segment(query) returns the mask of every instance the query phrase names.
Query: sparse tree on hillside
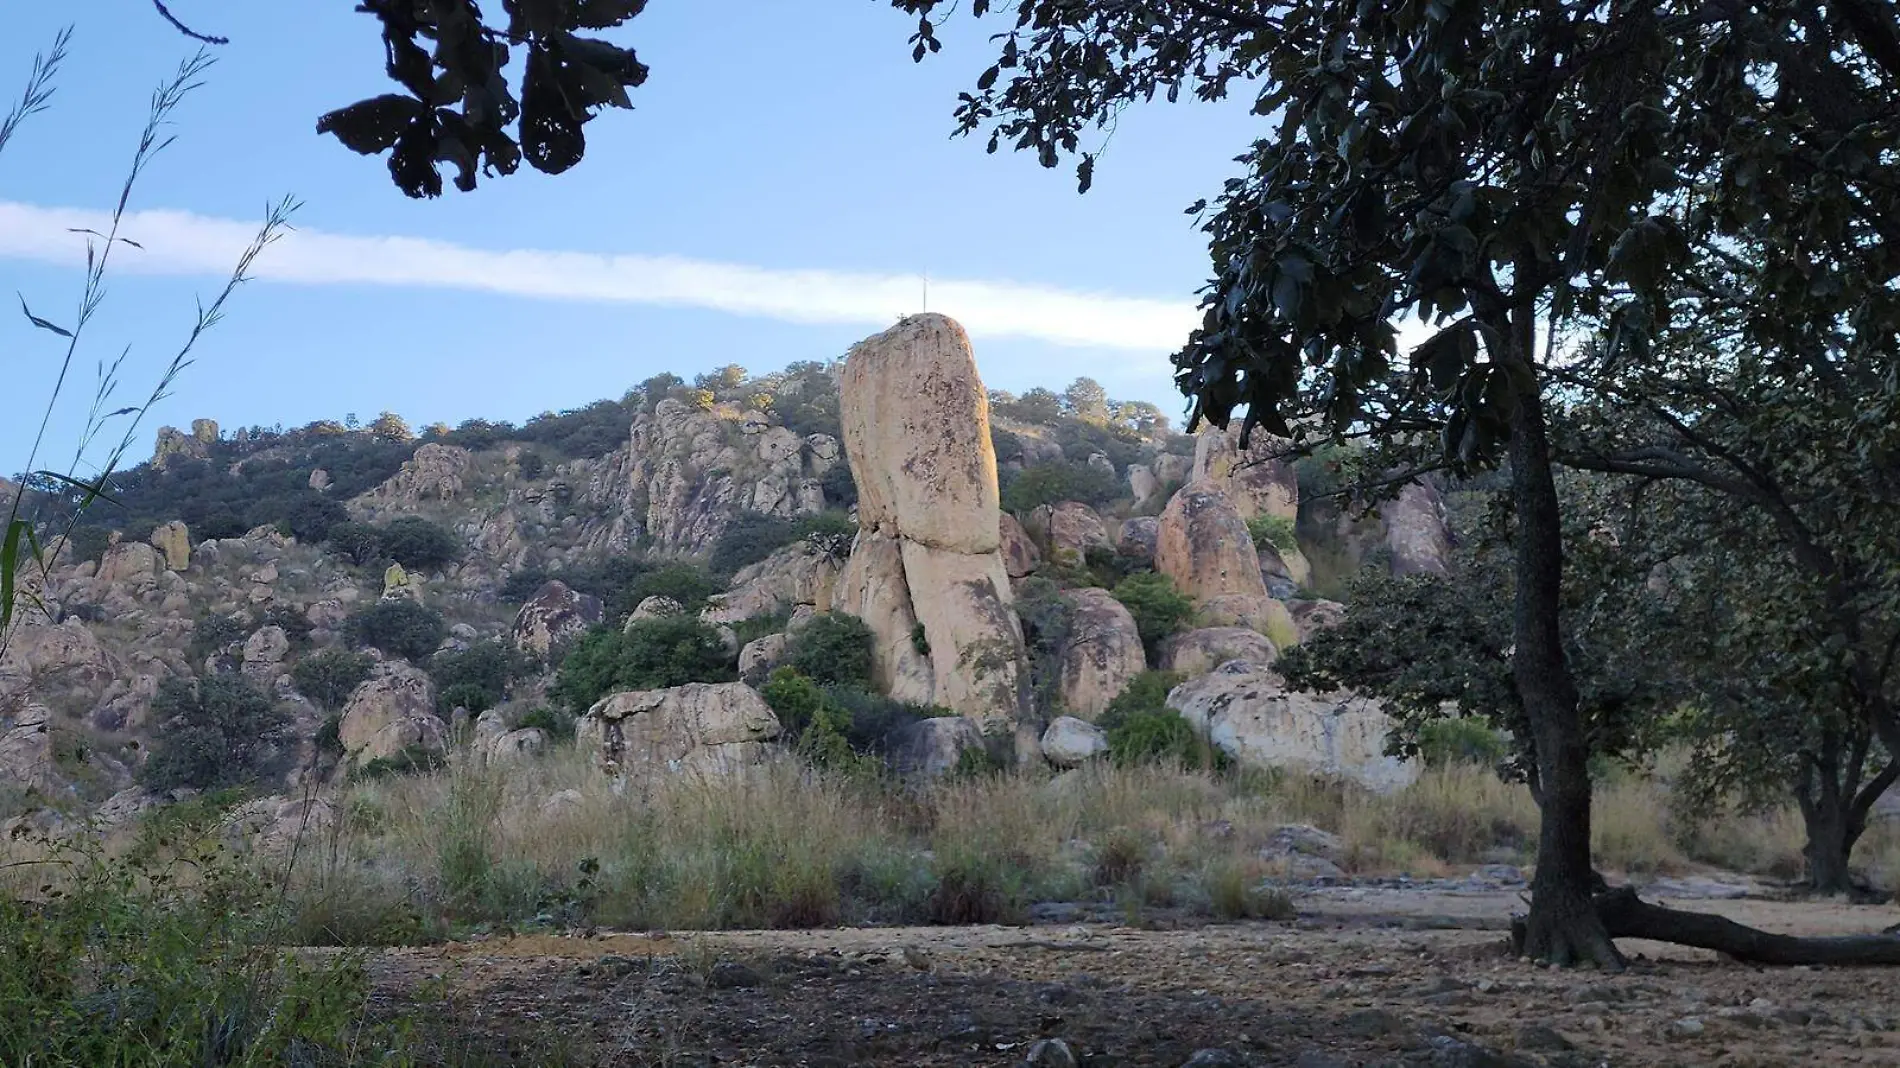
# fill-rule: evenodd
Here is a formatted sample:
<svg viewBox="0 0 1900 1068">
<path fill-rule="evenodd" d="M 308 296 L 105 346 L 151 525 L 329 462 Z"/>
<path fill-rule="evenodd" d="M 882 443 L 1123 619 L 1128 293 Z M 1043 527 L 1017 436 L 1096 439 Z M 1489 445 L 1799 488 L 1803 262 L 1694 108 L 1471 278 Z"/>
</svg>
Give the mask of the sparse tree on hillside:
<svg viewBox="0 0 1900 1068">
<path fill-rule="evenodd" d="M 1080 377 L 1070 384 L 1062 395 L 1063 405 L 1068 414 L 1085 422 L 1101 425 L 1108 423 L 1110 413 L 1108 394 L 1098 381 L 1087 377 Z"/>
<path fill-rule="evenodd" d="M 370 433 L 381 440 L 395 442 L 407 442 L 414 439 L 414 434 L 404 420 L 392 411 L 382 411 L 369 427 Z"/>
</svg>

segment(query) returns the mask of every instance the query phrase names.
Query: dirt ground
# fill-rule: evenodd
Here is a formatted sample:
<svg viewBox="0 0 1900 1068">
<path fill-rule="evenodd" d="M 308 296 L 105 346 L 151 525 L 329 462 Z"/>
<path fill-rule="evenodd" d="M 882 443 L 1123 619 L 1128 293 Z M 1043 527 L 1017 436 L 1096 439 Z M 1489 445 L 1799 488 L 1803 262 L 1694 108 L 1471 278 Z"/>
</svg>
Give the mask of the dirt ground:
<svg viewBox="0 0 1900 1068">
<path fill-rule="evenodd" d="M 494 1038 L 555 1035 L 577 1061 L 606 1065 L 1117 1065 L 1342 1067 L 1376 1065 L 1499 1066 L 1900 1065 L 1900 970 L 1760 968 L 1719 960 L 1713 954 L 1635 941 L 1622 943 L 1632 966 L 1620 976 L 1541 969 L 1503 956 L 1503 932 L 1518 898 L 1514 892 L 1435 893 L 1404 889 L 1322 888 L 1303 893 L 1295 922 L 1198 925 L 1156 930 L 1105 924 L 517 937 L 384 952 L 371 961 L 379 997 L 398 1003 L 445 989 L 461 1026 Z M 1753 900 L 1672 899 L 1658 887 L 1647 897 L 1788 933 L 1843 934 L 1880 930 L 1900 919 L 1892 908 Z"/>
</svg>

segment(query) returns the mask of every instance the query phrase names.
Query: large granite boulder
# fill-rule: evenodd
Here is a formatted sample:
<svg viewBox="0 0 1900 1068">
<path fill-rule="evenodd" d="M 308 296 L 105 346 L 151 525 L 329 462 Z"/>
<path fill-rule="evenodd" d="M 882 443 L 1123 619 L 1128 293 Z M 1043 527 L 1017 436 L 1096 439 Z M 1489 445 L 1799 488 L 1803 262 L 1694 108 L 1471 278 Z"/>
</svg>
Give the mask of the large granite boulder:
<svg viewBox="0 0 1900 1068">
<path fill-rule="evenodd" d="M 149 540 L 160 556 L 162 563 L 168 570 L 176 572 L 186 571 L 190 566 L 192 549 L 188 527 L 183 521 L 175 520 L 160 525 L 153 530 Z"/>
<path fill-rule="evenodd" d="M 599 766 L 613 774 L 632 775 L 665 771 L 704 776 L 729 774 L 766 763 L 777 755 L 781 724 L 756 691 L 741 682 L 709 684 L 695 683 L 669 689 L 615 693 L 594 704 L 576 724 L 577 743 L 594 753 Z"/>
<path fill-rule="evenodd" d="M 518 611 L 511 628 L 511 638 L 516 648 L 545 659 L 601 621 L 604 607 L 598 598 L 573 590 L 560 580 L 550 580 Z"/>
<path fill-rule="evenodd" d="M 1417 765 L 1385 755 L 1384 746 L 1392 724 L 1374 703 L 1346 692 L 1311 694 L 1290 690 L 1283 679 L 1268 666 L 1237 659 L 1171 690 L 1166 702 L 1216 746 L 1243 763 L 1259 767 L 1291 769 L 1314 775 L 1342 777 L 1382 793 L 1400 788 L 1416 779 Z"/>
<path fill-rule="evenodd" d="M 879 685 L 900 699 L 943 706 L 982 723 L 1004 725 L 1016 734 L 1024 760 L 1037 743 L 1032 728 L 1025 735 L 1026 657 L 1019 623 L 1011 610 L 1010 576 L 1002 554 L 996 466 L 989 428 L 988 403 L 965 332 L 942 315 L 920 315 L 853 347 L 841 371 L 843 440 L 859 493 L 859 536 L 834 593 L 834 609 L 862 617 L 876 636 L 876 672 Z"/>
<path fill-rule="evenodd" d="M 1205 674 L 1222 664 L 1234 660 L 1244 660 L 1269 666 L 1277 659 L 1278 651 L 1272 641 L 1256 631 L 1242 627 L 1206 627 L 1177 634 L 1163 641 L 1158 652 L 1159 668 L 1191 677 Z"/>
<path fill-rule="evenodd" d="M 466 478 L 472 466 L 472 456 L 466 448 L 431 442 L 420 446 L 396 474 L 372 490 L 371 497 L 403 505 L 433 500 L 454 500 L 462 495 Z"/>
<path fill-rule="evenodd" d="M 984 745 L 983 733 L 971 719 L 959 716 L 929 718 L 913 722 L 898 731 L 892 741 L 890 756 L 891 763 L 900 774 L 923 778 L 936 778 L 956 769 L 966 751 L 980 750 Z"/>
<path fill-rule="evenodd" d="M 1074 768 L 1107 755 L 1110 748 L 1104 730 L 1090 722 L 1070 716 L 1061 716 L 1054 720 L 1041 738 L 1042 753 L 1049 762 L 1059 768 Z"/>
<path fill-rule="evenodd" d="M 1041 552 L 1018 520 L 1011 513 L 1004 512 L 999 515 L 999 539 L 1006 572 L 1012 580 L 1024 578 L 1035 573 L 1041 567 Z"/>
<path fill-rule="evenodd" d="M 1159 520 L 1155 558 L 1156 569 L 1171 578 L 1178 589 L 1199 602 L 1232 594 L 1265 600 L 1268 594 L 1252 538 L 1245 522 L 1220 487 L 1209 480 L 1191 482 L 1173 496 Z"/>
<path fill-rule="evenodd" d="M 1226 494 L 1243 520 L 1267 514 L 1293 520 L 1299 515 L 1299 481 L 1292 462 L 1282 457 L 1289 443 L 1256 429 L 1244 451 L 1239 444 L 1241 422 L 1236 420 L 1225 430 L 1209 426 L 1197 436 L 1191 479 L 1212 481 Z"/>
<path fill-rule="evenodd" d="M 792 611 L 801 606 L 810 605 L 818 612 L 829 612 L 837 579 L 843 568 L 843 560 L 810 541 L 801 540 L 780 548 L 764 559 L 741 569 L 734 575 L 727 591 L 709 598 L 700 618 L 712 624 L 733 624 L 757 617 Z"/>
<path fill-rule="evenodd" d="M 1147 668 L 1139 630 L 1130 612 L 1106 590 L 1087 588 L 1067 592 L 1072 609 L 1070 630 L 1059 659 L 1060 694 L 1063 708 L 1074 716 L 1090 722 L 1097 718 L 1134 677 Z"/>
<path fill-rule="evenodd" d="M 401 659 L 378 664 L 367 679 L 352 692 L 340 716 L 339 737 L 346 756 L 357 764 L 396 756 L 411 748 L 433 753 L 446 752 L 448 738 L 445 724 L 436 713 L 436 685 L 426 673 Z"/>
</svg>

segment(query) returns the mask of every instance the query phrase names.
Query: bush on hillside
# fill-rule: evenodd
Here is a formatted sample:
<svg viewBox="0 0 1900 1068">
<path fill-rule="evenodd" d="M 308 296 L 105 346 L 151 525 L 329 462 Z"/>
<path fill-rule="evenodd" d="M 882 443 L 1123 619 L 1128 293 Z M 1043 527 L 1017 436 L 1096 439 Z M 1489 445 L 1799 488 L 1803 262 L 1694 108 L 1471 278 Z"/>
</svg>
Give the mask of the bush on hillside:
<svg viewBox="0 0 1900 1068">
<path fill-rule="evenodd" d="M 298 692 L 326 710 L 333 711 L 341 709 L 357 686 L 368 677 L 375 663 L 368 655 L 340 649 L 326 649 L 304 656 L 293 665 L 290 673 Z"/>
<path fill-rule="evenodd" d="M 1115 586 L 1111 594 L 1128 609 L 1134 620 L 1149 656 L 1152 660 L 1161 642 L 1186 628 L 1194 618 L 1196 610 L 1192 599 L 1178 590 L 1168 576 L 1155 572 L 1144 572 L 1130 575 Z"/>
<path fill-rule="evenodd" d="M 1052 505 L 1067 501 L 1076 501 L 1093 506 L 1107 505 L 1122 494 L 1121 482 L 1114 474 L 1086 464 L 1056 461 L 1034 464 L 1004 478 L 1001 493 L 1002 509 L 1020 515 L 1044 505 Z"/>
<path fill-rule="evenodd" d="M 1200 736 L 1187 721 L 1165 703 L 1167 694 L 1185 678 L 1173 672 L 1146 671 L 1132 679 L 1104 711 L 1097 724 L 1106 732 L 1111 760 L 1122 766 L 1144 763 L 1169 763 L 1191 768 L 1224 767 L 1226 756 Z"/>
<path fill-rule="evenodd" d="M 561 663 L 551 695 L 576 712 L 583 711 L 603 697 L 615 692 L 669 688 L 696 682 L 727 682 L 736 679 L 734 659 L 716 630 L 687 614 L 635 621 L 624 632 L 608 627 L 598 628 L 579 641 Z"/>
<path fill-rule="evenodd" d="M 380 529 L 380 552 L 411 570 L 436 570 L 453 562 L 461 556 L 463 548 L 456 536 L 441 525 L 419 517 L 408 516 L 395 519 Z"/>
<path fill-rule="evenodd" d="M 1296 551 L 1298 547 L 1294 519 L 1261 513 L 1246 521 L 1254 545 L 1261 551 L 1271 549 L 1277 553 L 1284 554 Z"/>
<path fill-rule="evenodd" d="M 358 565 L 367 566 L 377 561 L 382 555 L 382 544 L 381 531 L 373 525 L 353 522 L 338 523 L 330 529 L 327 536 L 327 545 L 332 551 Z"/>
<path fill-rule="evenodd" d="M 140 770 L 141 779 L 152 791 L 163 792 L 182 787 L 204 790 L 251 784 L 269 776 L 292 717 L 268 694 L 242 675 L 222 674 L 196 679 L 173 677 L 163 680 L 150 708 L 159 726 L 149 758 Z"/>
<path fill-rule="evenodd" d="M 372 645 L 386 654 L 419 663 L 433 654 L 447 636 L 447 623 L 439 612 L 406 599 L 381 600 L 357 610 L 348 617 L 345 624 L 345 637 L 352 646 Z"/>
<path fill-rule="evenodd" d="M 783 662 L 804 676 L 820 684 L 845 686 L 869 690 L 872 685 L 875 635 L 859 617 L 839 612 L 831 612 L 816 616 L 791 635 L 786 646 Z"/>
<path fill-rule="evenodd" d="M 459 706 L 478 714 L 500 704 L 505 698 L 508 686 L 516 679 L 530 674 L 537 664 L 532 657 L 499 640 L 476 642 L 464 650 L 446 650 L 433 653 L 424 668 L 438 686 L 438 710 L 444 714 Z"/>
<path fill-rule="evenodd" d="M 201 663 L 207 656 L 224 651 L 235 643 L 244 639 L 248 631 L 244 620 L 236 615 L 212 614 L 201 618 L 194 623 L 188 648 L 188 654 L 195 663 Z"/>
</svg>

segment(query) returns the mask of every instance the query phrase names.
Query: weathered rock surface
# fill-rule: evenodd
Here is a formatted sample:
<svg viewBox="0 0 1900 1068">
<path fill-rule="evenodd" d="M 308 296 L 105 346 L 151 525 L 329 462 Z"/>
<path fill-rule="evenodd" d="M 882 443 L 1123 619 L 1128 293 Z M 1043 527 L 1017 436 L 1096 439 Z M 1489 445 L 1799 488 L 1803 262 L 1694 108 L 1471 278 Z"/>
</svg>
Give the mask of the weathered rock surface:
<svg viewBox="0 0 1900 1068">
<path fill-rule="evenodd" d="M 154 529 L 149 539 L 150 543 L 158 552 L 164 566 L 170 571 L 181 572 L 190 568 L 192 549 L 188 527 L 183 521 L 175 520 L 162 524 Z"/>
<path fill-rule="evenodd" d="M 1288 608 L 1301 640 L 1305 641 L 1313 634 L 1341 623 L 1345 616 L 1345 606 L 1335 601 L 1321 599 L 1289 601 Z"/>
<path fill-rule="evenodd" d="M 30 705 L 11 721 L 11 725 L 0 731 L 0 782 L 50 795 L 60 789 L 61 781 L 54 764 L 52 749 L 51 714 L 44 706 Z"/>
<path fill-rule="evenodd" d="M 1056 504 L 1049 509 L 1046 524 L 1049 551 L 1051 559 L 1070 565 L 1082 564 L 1089 549 L 1106 549 L 1111 547 L 1111 540 L 1106 526 L 1094 509 L 1080 502 L 1069 501 Z"/>
<path fill-rule="evenodd" d="M 1130 612 L 1106 590 L 1088 588 L 1069 591 L 1067 595 L 1073 607 L 1069 636 L 1059 659 L 1060 694 L 1064 710 L 1084 720 L 1093 722 L 1134 677 L 1146 669 L 1143 647 L 1136 623 Z"/>
<path fill-rule="evenodd" d="M 1153 566 L 1159 538 L 1159 517 L 1144 516 L 1124 520 L 1117 533 L 1116 549 L 1121 555 L 1143 566 Z"/>
<path fill-rule="evenodd" d="M 399 472 L 371 491 L 371 496 L 386 501 L 410 504 L 429 500 L 447 501 L 461 497 L 472 462 L 471 454 L 464 448 L 432 442 L 420 446 L 409 461 L 405 462 Z"/>
<path fill-rule="evenodd" d="M 1235 420 L 1225 431 L 1209 426 L 1197 436 L 1191 479 L 1213 481 L 1228 497 L 1243 520 L 1259 515 L 1272 515 L 1291 520 L 1297 518 L 1299 506 L 1298 478 L 1292 463 L 1278 457 L 1288 443 L 1259 430 L 1252 435 L 1247 450 L 1239 447 L 1241 421 Z"/>
<path fill-rule="evenodd" d="M 559 580 L 550 580 L 519 610 L 511 627 L 510 635 L 517 649 L 545 658 L 603 620 L 603 606 L 598 598 L 575 591 Z"/>
<path fill-rule="evenodd" d="M 859 492 L 859 536 L 834 595 L 834 608 L 863 618 L 876 635 L 879 685 L 901 699 L 940 705 L 983 722 L 1013 724 L 1022 717 L 1026 657 L 1019 623 L 1009 608 L 1011 592 L 1002 546 L 996 468 L 989 430 L 988 401 L 964 330 L 945 316 L 917 315 L 853 348 L 841 371 L 843 440 Z"/>
<path fill-rule="evenodd" d="M 350 696 L 341 715 L 339 735 L 345 754 L 357 764 L 395 756 L 412 747 L 435 753 L 446 752 L 447 728 L 436 714 L 436 686 L 427 674 L 404 660 L 379 663 Z"/>
<path fill-rule="evenodd" d="M 97 581 L 104 584 L 122 584 L 135 589 L 150 587 L 155 581 L 159 560 L 157 551 L 150 544 L 143 542 L 121 541 L 107 550 L 97 571 Z"/>
<path fill-rule="evenodd" d="M 1204 480 L 1190 483 L 1175 494 L 1159 519 L 1155 563 L 1157 570 L 1171 578 L 1180 591 L 1201 602 L 1230 594 L 1265 600 L 1268 595 L 1253 542 L 1244 520 L 1216 483 Z"/>
<path fill-rule="evenodd" d="M 1236 660 L 1222 665 L 1213 672 L 1182 684 L 1170 693 L 1166 702 L 1216 746 L 1242 762 L 1260 767 L 1289 768 L 1313 774 L 1345 777 L 1380 792 L 1401 788 L 1416 779 L 1416 766 L 1383 754 L 1390 721 L 1373 703 L 1348 693 L 1312 694 L 1290 691 L 1281 677 L 1265 665 Z"/>
<path fill-rule="evenodd" d="M 742 569 L 735 574 L 727 591 L 710 597 L 700 616 L 705 622 L 730 624 L 809 606 L 818 613 L 831 610 L 834 589 L 845 561 L 809 542 L 799 541 L 778 549 L 765 559 Z"/>
<path fill-rule="evenodd" d="M 254 681 L 266 684 L 271 683 L 282 670 L 284 662 L 290 650 L 290 641 L 285 631 L 280 626 L 272 625 L 258 629 L 245 641 L 242 653 L 242 673 Z"/>
<path fill-rule="evenodd" d="M 1177 634 L 1165 640 L 1158 651 L 1159 665 L 1161 669 L 1193 677 L 1205 674 L 1222 664 L 1232 660 L 1245 660 L 1268 667 L 1277 659 L 1278 651 L 1271 640 L 1259 633 L 1243 627 L 1206 627 Z"/>
<path fill-rule="evenodd" d="M 1002 512 L 999 519 L 999 539 L 1006 572 L 1012 580 L 1023 578 L 1035 573 L 1041 567 L 1041 552 L 1020 523 L 1012 514 Z"/>
<path fill-rule="evenodd" d="M 1397 499 L 1382 506 L 1380 512 L 1386 523 L 1386 545 L 1391 550 L 1392 570 L 1395 575 L 1423 574 L 1446 575 L 1450 570 L 1451 551 L 1442 497 L 1431 483 L 1412 483 L 1402 489 Z"/>
<path fill-rule="evenodd" d="M 1199 606 L 1198 621 L 1202 627 L 1241 627 L 1264 634 L 1279 648 L 1288 648 L 1299 643 L 1299 631 L 1286 604 L 1272 598 L 1238 594 L 1228 594 L 1206 600 Z"/>
<path fill-rule="evenodd" d="M 729 774 L 772 760 L 778 748 L 772 744 L 782 733 L 779 721 L 757 692 L 744 684 L 736 683 L 694 684 L 662 690 L 615 693 L 594 704 L 576 725 L 577 743 L 595 753 L 597 762 L 611 773 L 627 775 L 665 771 L 707 776 Z"/>
<path fill-rule="evenodd" d="M 1090 722 L 1070 716 L 1056 717 L 1041 737 L 1042 755 L 1053 765 L 1063 768 L 1079 767 L 1092 760 L 1106 755 L 1109 749 L 1106 733 L 1099 727 Z"/>
<path fill-rule="evenodd" d="M 891 743 L 891 761 L 900 774 L 934 779 L 957 768 L 964 752 L 982 748 L 984 744 L 982 732 L 971 719 L 960 716 L 929 718 L 917 721 L 901 729 Z"/>
</svg>

